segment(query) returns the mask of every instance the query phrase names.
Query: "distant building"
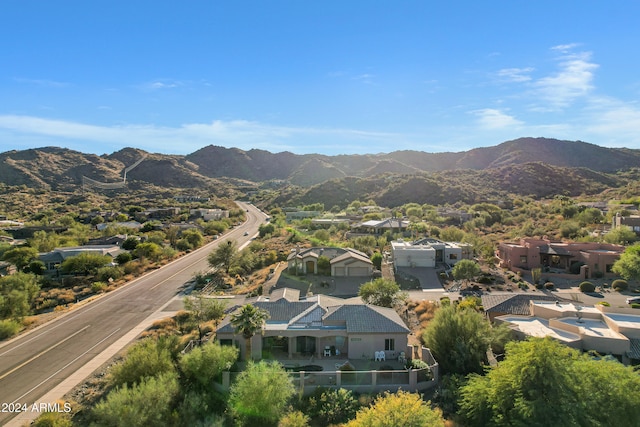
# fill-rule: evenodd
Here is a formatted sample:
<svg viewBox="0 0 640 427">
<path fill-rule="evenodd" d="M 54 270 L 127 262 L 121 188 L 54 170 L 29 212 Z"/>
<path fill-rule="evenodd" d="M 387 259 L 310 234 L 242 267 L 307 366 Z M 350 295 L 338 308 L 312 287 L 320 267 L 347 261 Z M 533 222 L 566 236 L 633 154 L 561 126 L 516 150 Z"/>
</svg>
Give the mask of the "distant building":
<svg viewBox="0 0 640 427">
<path fill-rule="evenodd" d="M 352 232 L 356 233 L 360 233 L 380 235 L 387 231 L 396 232 L 404 232 L 408 227 L 410 223 L 409 221 L 398 218 L 389 218 L 381 220 L 368 220 L 352 226 Z"/>
<path fill-rule="evenodd" d="M 528 270 L 539 268 L 554 273 L 563 273 L 570 274 L 573 265 L 580 265 L 580 277 L 589 279 L 595 272 L 599 272 L 606 276 L 613 276 L 612 269 L 613 265 L 624 251 L 624 247 L 620 245 L 590 242 L 553 242 L 548 239 L 524 238 L 517 242 L 500 242 L 496 253 L 500 267 L 509 269 L 513 271 Z"/>
<path fill-rule="evenodd" d="M 179 207 L 170 207 L 166 208 L 154 208 L 150 209 L 140 212 L 135 213 L 135 218 L 140 221 L 143 221 L 147 219 L 163 219 L 168 218 L 179 215 L 181 210 Z"/>
<path fill-rule="evenodd" d="M 179 196 L 175 196 L 174 199 L 178 202 L 200 202 L 205 203 L 210 201 L 210 198 L 190 195 L 181 195 Z"/>
<path fill-rule="evenodd" d="M 619 228 L 622 226 L 626 226 L 632 229 L 636 234 L 640 236 L 640 215 L 621 216 L 618 212 L 613 219 L 612 225 L 613 229 Z"/>
<path fill-rule="evenodd" d="M 82 253 L 96 253 L 102 255 L 106 255 L 114 258 L 121 253 L 126 252 L 117 245 L 88 245 L 84 246 L 69 247 L 55 248 L 52 252 L 44 253 L 40 253 L 37 258 L 44 263 L 45 267 L 48 272 L 55 271 L 62 263 L 66 259 L 73 256 L 76 256 Z"/>
<path fill-rule="evenodd" d="M 194 217 L 198 217 L 204 219 L 205 221 L 218 220 L 229 217 L 229 210 L 213 209 L 208 209 L 201 208 L 197 209 L 190 209 L 190 215 Z"/>
<path fill-rule="evenodd" d="M 318 228 L 329 228 L 332 226 L 337 226 L 341 224 L 348 224 L 350 223 L 349 219 L 343 218 L 315 218 L 311 220 L 312 226 Z"/>
<path fill-rule="evenodd" d="M 299 220 L 309 218 L 314 218 L 319 216 L 323 213 L 319 211 L 292 211 L 290 212 L 286 212 L 286 222 L 290 222 L 294 220 Z"/>
<path fill-rule="evenodd" d="M 407 267 L 413 268 L 418 267 L 426 267 L 433 268 L 439 263 L 445 263 L 451 265 L 455 264 L 462 259 L 473 259 L 473 253 L 471 245 L 464 243 L 445 242 L 431 238 L 425 238 L 412 242 L 405 241 L 401 239 L 391 242 L 393 263 L 394 263 L 394 268 Z"/>
</svg>

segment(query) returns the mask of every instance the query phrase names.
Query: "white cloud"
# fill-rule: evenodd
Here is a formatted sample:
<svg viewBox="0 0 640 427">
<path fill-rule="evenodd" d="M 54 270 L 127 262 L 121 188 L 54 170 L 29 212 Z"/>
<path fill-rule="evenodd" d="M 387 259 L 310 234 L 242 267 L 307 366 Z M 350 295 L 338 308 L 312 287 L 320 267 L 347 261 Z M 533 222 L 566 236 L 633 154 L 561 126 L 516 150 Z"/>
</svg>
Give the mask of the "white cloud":
<svg viewBox="0 0 640 427">
<path fill-rule="evenodd" d="M 372 143 L 404 141 L 408 136 L 398 134 L 366 131 L 354 129 L 299 127 L 278 126 L 243 120 L 223 121 L 217 120 L 210 123 L 190 123 L 175 127 L 167 127 L 147 125 L 98 126 L 66 121 L 47 119 L 32 116 L 0 115 L 0 131 L 6 135 L 3 140 L 22 139 L 31 136 L 41 142 L 46 140 L 46 145 L 57 145 L 87 151 L 86 145 L 91 146 L 90 151 L 102 153 L 126 147 L 134 147 L 156 152 L 187 154 L 211 144 L 244 149 L 259 148 L 272 151 L 316 152 L 322 149 L 341 152 L 349 146 L 357 151 L 369 152 Z"/>
<path fill-rule="evenodd" d="M 559 69 L 555 74 L 539 79 L 533 83 L 537 95 L 547 102 L 547 109 L 561 109 L 568 106 L 578 98 L 583 97 L 590 93 L 593 88 L 593 72 L 599 65 L 591 61 L 591 52 L 568 53 L 565 49 L 559 61 Z M 567 48 L 573 45 L 564 45 L 563 48 Z"/>
<path fill-rule="evenodd" d="M 525 68 L 507 68 L 499 70 L 497 73 L 498 79 L 509 82 L 529 82 L 532 78 L 528 74 L 535 70 L 530 67 Z"/>
<path fill-rule="evenodd" d="M 19 78 L 15 78 L 14 81 L 21 83 L 30 84 L 42 87 L 46 87 L 59 88 L 66 87 L 70 86 L 69 83 L 51 80 L 45 79 L 37 79 Z"/>
<path fill-rule="evenodd" d="M 507 114 L 506 114 L 499 110 L 487 108 L 479 110 L 472 111 L 478 118 L 478 122 L 480 126 L 486 129 L 502 129 L 510 127 L 520 126 L 524 123 Z"/>
<path fill-rule="evenodd" d="M 167 79 L 159 79 L 143 83 L 137 86 L 141 89 L 147 91 L 153 91 L 158 90 L 169 89 L 178 87 L 183 86 L 183 82 Z"/>
</svg>

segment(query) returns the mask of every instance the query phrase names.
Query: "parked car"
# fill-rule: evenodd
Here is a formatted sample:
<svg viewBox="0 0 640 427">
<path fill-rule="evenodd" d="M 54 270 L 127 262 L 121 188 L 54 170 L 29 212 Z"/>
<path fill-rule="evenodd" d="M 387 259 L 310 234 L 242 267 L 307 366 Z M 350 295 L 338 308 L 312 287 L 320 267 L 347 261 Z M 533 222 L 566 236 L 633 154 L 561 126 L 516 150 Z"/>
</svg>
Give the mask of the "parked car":
<svg viewBox="0 0 640 427">
<path fill-rule="evenodd" d="M 244 236 L 248 236 L 249 234 L 250 233 L 246 232 L 245 231 Z"/>
<path fill-rule="evenodd" d="M 630 305 L 631 304 L 640 304 L 640 297 L 630 297 L 626 299 L 626 303 Z"/>
</svg>

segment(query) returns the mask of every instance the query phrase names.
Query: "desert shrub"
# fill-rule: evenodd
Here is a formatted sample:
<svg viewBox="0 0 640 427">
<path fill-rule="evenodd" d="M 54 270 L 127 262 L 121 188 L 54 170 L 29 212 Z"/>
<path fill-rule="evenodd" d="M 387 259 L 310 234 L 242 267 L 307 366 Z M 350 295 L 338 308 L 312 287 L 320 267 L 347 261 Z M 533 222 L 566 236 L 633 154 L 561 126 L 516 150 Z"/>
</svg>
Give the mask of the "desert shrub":
<svg viewBox="0 0 640 427">
<path fill-rule="evenodd" d="M 31 425 L 33 427 L 72 427 L 73 425 L 69 414 L 60 412 L 45 412 L 36 419 Z"/>
<path fill-rule="evenodd" d="M 308 405 L 308 413 L 312 418 L 321 420 L 322 425 L 326 425 L 343 423 L 354 417 L 359 407 L 358 402 L 351 391 L 343 388 L 337 389 L 324 389 L 320 388 L 309 398 Z"/>
<path fill-rule="evenodd" d="M 553 282 L 548 282 L 544 284 L 545 289 L 551 290 L 554 289 L 555 286 Z"/>
<path fill-rule="evenodd" d="M 144 378 L 157 376 L 164 373 L 175 372 L 170 350 L 158 340 L 147 338 L 139 342 L 129 349 L 123 362 L 113 367 L 111 371 L 111 384 L 115 386 L 121 386 L 125 384 L 132 385 L 137 383 Z"/>
<path fill-rule="evenodd" d="M 618 279 L 612 282 L 612 288 L 616 291 L 624 291 L 628 289 L 628 282 L 622 279 Z"/>
<path fill-rule="evenodd" d="M 493 279 L 489 276 L 484 275 L 480 277 L 479 277 L 477 281 L 481 284 L 489 284 L 493 283 Z"/>
<path fill-rule="evenodd" d="M 596 271 L 592 273 L 592 276 L 597 279 L 604 277 L 604 273 L 601 271 Z"/>
<path fill-rule="evenodd" d="M 596 305 L 601 305 L 606 307 L 610 307 L 611 306 L 610 303 L 609 303 L 605 301 L 601 301 L 601 302 L 596 303 Z"/>
<path fill-rule="evenodd" d="M 104 282 L 93 282 L 91 286 L 91 290 L 93 293 L 97 293 L 102 292 L 107 289 L 107 284 Z"/>
<path fill-rule="evenodd" d="M 422 360 L 420 359 L 413 359 L 410 361 L 409 368 L 414 369 L 424 369 L 428 368 L 428 364 Z"/>
<path fill-rule="evenodd" d="M 292 411 L 283 416 L 279 421 L 278 427 L 305 427 L 309 426 L 310 418 L 305 414 L 301 411 Z"/>
<path fill-rule="evenodd" d="M 595 290 L 595 285 L 592 283 L 588 281 L 583 281 L 579 286 L 581 292 L 594 292 Z"/>
<path fill-rule="evenodd" d="M 640 304 L 638 303 L 633 303 L 632 305 L 631 303 L 631 308 L 637 309 L 640 308 Z"/>
<path fill-rule="evenodd" d="M 4 320 L 0 320 L 0 340 L 4 340 L 13 336 L 19 331 L 22 325 L 18 321 L 10 319 L 6 319 Z"/>
<path fill-rule="evenodd" d="M 535 283 L 535 288 L 537 289 L 541 289 L 545 286 L 541 283 L 537 283 L 536 285 Z"/>
</svg>

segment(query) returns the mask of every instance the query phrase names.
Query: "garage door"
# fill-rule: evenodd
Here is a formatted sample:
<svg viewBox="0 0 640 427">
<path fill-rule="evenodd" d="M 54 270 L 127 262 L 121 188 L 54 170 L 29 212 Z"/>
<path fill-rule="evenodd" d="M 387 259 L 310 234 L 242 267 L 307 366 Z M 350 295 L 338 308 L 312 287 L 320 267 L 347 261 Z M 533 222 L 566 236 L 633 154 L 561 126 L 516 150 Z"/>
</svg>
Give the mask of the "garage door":
<svg viewBox="0 0 640 427">
<path fill-rule="evenodd" d="M 366 267 L 352 267 L 350 268 L 349 269 L 349 276 L 368 276 L 369 274 L 369 269 Z"/>
<path fill-rule="evenodd" d="M 335 276 L 345 276 L 345 267 L 335 267 Z"/>
</svg>

